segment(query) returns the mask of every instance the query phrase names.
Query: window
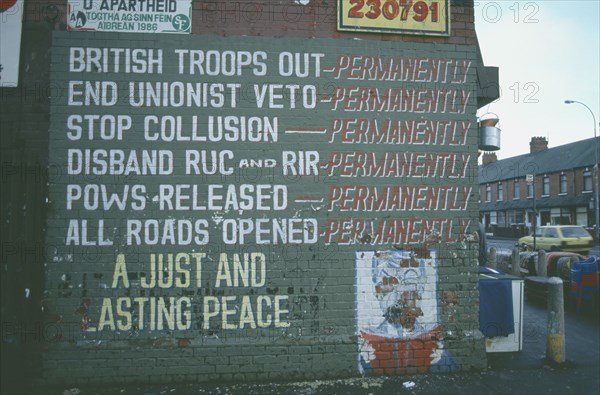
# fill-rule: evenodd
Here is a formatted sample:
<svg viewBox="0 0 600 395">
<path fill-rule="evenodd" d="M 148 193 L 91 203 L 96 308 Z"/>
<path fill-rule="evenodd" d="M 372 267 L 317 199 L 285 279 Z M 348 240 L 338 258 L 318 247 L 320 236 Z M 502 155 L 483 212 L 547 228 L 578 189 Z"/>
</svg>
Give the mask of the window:
<svg viewBox="0 0 600 395">
<path fill-rule="evenodd" d="M 564 237 L 589 237 L 589 236 L 588 232 L 581 227 L 565 227 L 560 229 Z"/>
<path fill-rule="evenodd" d="M 499 227 L 503 227 L 507 226 L 506 219 L 506 213 L 503 211 L 499 211 L 498 210 L 496 220 L 497 218 L 497 224 Z"/>
<path fill-rule="evenodd" d="M 546 175 L 543 176 L 542 195 L 545 196 L 549 196 L 550 194 L 550 177 Z"/>
<path fill-rule="evenodd" d="M 567 177 L 564 173 L 560 175 L 559 192 L 561 194 L 567 194 Z"/>
<path fill-rule="evenodd" d="M 564 208 L 551 208 L 550 214 L 551 216 L 551 221 L 550 221 L 552 225 L 570 225 L 572 222 L 572 210 Z"/>
<path fill-rule="evenodd" d="M 527 197 L 529 198 L 533 198 L 533 193 L 534 187 L 533 183 L 527 185 Z"/>
<path fill-rule="evenodd" d="M 588 222 L 588 211 L 587 207 L 577 207 L 576 210 L 576 214 L 575 223 L 576 225 L 587 226 Z"/>
<path fill-rule="evenodd" d="M 503 201 L 503 186 L 502 182 L 499 182 L 497 186 L 497 201 Z"/>
<path fill-rule="evenodd" d="M 508 211 L 507 212 L 507 220 L 509 225 L 511 225 L 515 223 L 515 210 L 510 210 Z"/>
<path fill-rule="evenodd" d="M 516 210 L 515 213 L 515 223 L 524 223 L 525 221 L 525 212 L 522 210 Z"/>
<path fill-rule="evenodd" d="M 583 192 L 591 192 L 592 190 L 592 173 L 590 170 L 586 169 L 583 173 Z"/>
<path fill-rule="evenodd" d="M 490 184 L 486 184 L 486 189 L 485 191 L 486 197 L 485 201 L 488 202 L 492 201 L 491 200 L 492 193 L 491 189 L 491 185 Z"/>
<path fill-rule="evenodd" d="M 525 223 L 524 222 L 524 211 L 522 210 L 511 210 L 507 212 L 508 218 L 508 225 Z"/>
<path fill-rule="evenodd" d="M 514 199 L 520 199 L 520 185 L 519 180 L 515 179 L 513 183 L 514 187 Z"/>
<path fill-rule="evenodd" d="M 493 211 L 491 212 L 490 213 L 490 221 L 489 223 L 490 225 L 497 224 L 497 212 Z"/>
</svg>

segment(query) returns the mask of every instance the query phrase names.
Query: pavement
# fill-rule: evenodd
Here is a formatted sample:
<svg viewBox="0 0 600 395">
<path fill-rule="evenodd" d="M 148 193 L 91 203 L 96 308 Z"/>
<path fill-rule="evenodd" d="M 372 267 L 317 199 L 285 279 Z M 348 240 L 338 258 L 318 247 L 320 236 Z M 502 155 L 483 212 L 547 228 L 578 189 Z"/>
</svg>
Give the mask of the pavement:
<svg viewBox="0 0 600 395">
<path fill-rule="evenodd" d="M 547 314 L 545 302 L 526 299 L 524 304 L 523 351 L 504 353 L 488 353 L 488 370 L 481 371 L 386 377 L 366 377 L 286 383 L 256 383 L 230 384 L 216 383 L 172 384 L 108 385 L 100 387 L 33 388 L 21 387 L 22 393 L 50 395 L 171 395 L 204 394 L 250 395 L 255 394 L 330 395 L 334 394 L 365 395 L 404 394 L 525 394 L 529 395 L 544 394 L 600 394 L 600 310 L 596 308 L 578 312 L 567 309 L 565 313 L 565 362 L 558 364 L 546 359 L 546 338 Z"/>
</svg>

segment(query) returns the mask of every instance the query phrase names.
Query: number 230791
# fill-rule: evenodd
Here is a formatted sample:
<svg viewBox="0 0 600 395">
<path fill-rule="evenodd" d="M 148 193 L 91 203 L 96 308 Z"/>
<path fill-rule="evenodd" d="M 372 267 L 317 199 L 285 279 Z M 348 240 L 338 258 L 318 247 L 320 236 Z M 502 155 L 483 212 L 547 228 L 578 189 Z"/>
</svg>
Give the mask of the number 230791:
<svg viewBox="0 0 600 395">
<path fill-rule="evenodd" d="M 349 18 L 357 18 L 361 19 L 366 18 L 374 20 L 382 18 L 389 20 L 409 21 L 411 19 L 416 22 L 424 22 L 437 23 L 439 19 L 439 5 L 437 1 L 425 2 L 427 1 L 399 0 L 349 0 L 350 6 L 347 16 Z"/>
</svg>

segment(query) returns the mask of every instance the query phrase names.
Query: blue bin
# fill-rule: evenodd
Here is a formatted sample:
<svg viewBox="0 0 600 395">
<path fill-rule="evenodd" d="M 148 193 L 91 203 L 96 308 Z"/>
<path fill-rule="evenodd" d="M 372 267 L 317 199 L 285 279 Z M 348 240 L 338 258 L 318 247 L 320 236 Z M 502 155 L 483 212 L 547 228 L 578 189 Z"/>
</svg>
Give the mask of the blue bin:
<svg viewBox="0 0 600 395">
<path fill-rule="evenodd" d="M 599 285 L 598 266 L 597 257 L 593 256 L 583 261 L 577 261 L 573 263 L 573 267 L 571 270 L 571 279 L 570 294 L 575 303 L 578 311 L 582 304 L 594 306 L 596 305 L 598 299 Z"/>
</svg>

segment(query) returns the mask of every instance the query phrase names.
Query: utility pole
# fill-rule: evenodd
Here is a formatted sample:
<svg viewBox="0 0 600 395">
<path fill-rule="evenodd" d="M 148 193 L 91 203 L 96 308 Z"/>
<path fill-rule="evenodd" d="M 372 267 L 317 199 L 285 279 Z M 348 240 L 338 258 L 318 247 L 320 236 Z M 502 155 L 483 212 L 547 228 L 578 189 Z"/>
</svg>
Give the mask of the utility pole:
<svg viewBox="0 0 600 395">
<path fill-rule="evenodd" d="M 597 134 L 597 125 L 595 116 L 592 110 L 584 103 L 578 101 L 572 100 L 564 100 L 565 104 L 571 104 L 575 103 L 583 106 L 589 111 L 592 116 L 593 120 L 594 132 L 594 138 L 595 162 L 593 167 L 594 187 L 594 200 L 595 222 L 595 235 L 596 243 L 600 243 L 600 187 L 598 178 L 599 168 L 599 144 Z"/>
<path fill-rule="evenodd" d="M 536 194 L 535 181 L 536 173 L 531 174 L 526 174 L 526 180 L 527 184 L 532 186 L 533 210 L 532 224 L 533 236 L 533 250 L 536 251 L 536 229 L 537 219 L 536 198 Z"/>
</svg>

